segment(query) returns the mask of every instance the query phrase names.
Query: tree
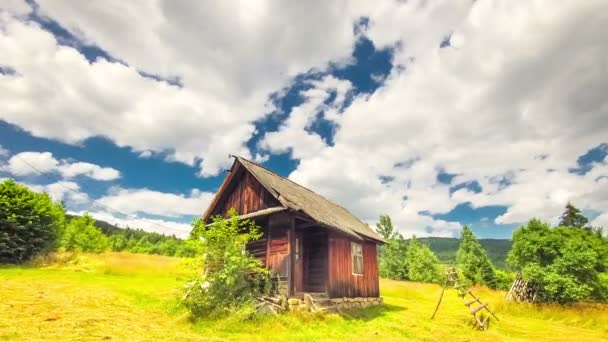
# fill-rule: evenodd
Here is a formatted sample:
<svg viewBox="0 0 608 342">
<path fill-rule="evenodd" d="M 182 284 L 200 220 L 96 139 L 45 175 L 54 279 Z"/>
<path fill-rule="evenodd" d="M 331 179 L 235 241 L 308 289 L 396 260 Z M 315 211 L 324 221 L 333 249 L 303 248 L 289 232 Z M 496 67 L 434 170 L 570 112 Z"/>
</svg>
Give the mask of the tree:
<svg viewBox="0 0 608 342">
<path fill-rule="evenodd" d="M 570 203 L 568 203 L 565 208 L 564 213 L 560 217 L 559 226 L 567 227 L 582 228 L 588 223 L 588 219 L 581 214 L 581 210 L 577 208 Z"/>
<path fill-rule="evenodd" d="M 256 296 L 269 290 L 270 280 L 269 272 L 258 259 L 252 256 L 247 252 L 245 247 L 248 242 L 259 239 L 262 235 L 256 225 L 250 221 L 240 221 L 235 210 L 230 210 L 228 220 L 218 216 L 213 219 L 213 223 L 208 225 L 201 219 L 194 222 L 194 227 L 191 233 L 191 238 L 200 241 L 203 254 L 201 261 L 204 271 L 202 276 L 189 282 L 188 289 L 183 303 L 192 313 L 196 317 L 227 314 L 244 306 L 251 305 L 253 300 Z"/>
<path fill-rule="evenodd" d="M 414 235 L 407 246 L 406 259 L 408 274 L 408 278 L 413 281 L 437 283 L 441 281 L 441 273 L 439 261 L 428 245 L 421 243 Z"/>
<path fill-rule="evenodd" d="M 404 280 L 408 279 L 408 269 L 406 257 L 407 247 L 407 241 L 399 233 L 393 238 L 387 240 L 385 245 L 382 248 L 382 253 L 379 259 L 379 273 L 381 277 L 399 280 Z"/>
<path fill-rule="evenodd" d="M 390 216 L 383 214 L 384 215 L 380 215 L 379 221 L 376 225 L 378 234 L 380 234 L 385 241 L 388 240 L 392 239 L 397 238 L 398 233 L 394 230 Z"/>
<path fill-rule="evenodd" d="M 379 254 L 379 273 L 381 277 L 392 279 L 403 280 L 408 279 L 408 274 L 406 258 L 407 243 L 403 236 L 394 229 L 390 216 L 386 215 L 381 215 L 377 224 L 377 231 L 385 241 L 385 245 L 380 246 L 378 256 Z"/>
<path fill-rule="evenodd" d="M 72 251 L 98 253 L 108 250 L 110 247 L 110 240 L 95 225 L 95 219 L 86 213 L 84 216 L 72 218 L 66 228 L 65 233 L 61 241 L 61 247 L 68 251 Z"/>
<path fill-rule="evenodd" d="M 559 227 L 551 229 L 549 225 L 533 218 L 526 226 L 518 228 L 513 234 L 513 246 L 508 257 L 509 266 L 522 272 L 524 279 L 538 286 L 537 300 L 548 302 L 569 303 L 587 299 L 604 299 L 607 289 L 601 273 L 608 271 L 608 241 L 594 232 L 582 229 L 572 229 L 568 227 Z"/>
<path fill-rule="evenodd" d="M 469 228 L 465 224 L 461 234 L 459 248 L 456 255 L 456 261 L 457 267 L 463 277 L 467 280 L 475 284 L 480 284 L 485 285 L 491 288 L 496 288 L 494 268 L 485 250 Z"/>
<path fill-rule="evenodd" d="M 12 180 L 7 180 L 0 184 L 0 263 L 20 263 L 26 261 L 39 254 L 52 250 L 56 245 L 57 240 L 62 233 L 65 225 L 65 215 L 63 207 L 59 204 L 53 202 L 47 194 L 36 193 Z"/>
</svg>

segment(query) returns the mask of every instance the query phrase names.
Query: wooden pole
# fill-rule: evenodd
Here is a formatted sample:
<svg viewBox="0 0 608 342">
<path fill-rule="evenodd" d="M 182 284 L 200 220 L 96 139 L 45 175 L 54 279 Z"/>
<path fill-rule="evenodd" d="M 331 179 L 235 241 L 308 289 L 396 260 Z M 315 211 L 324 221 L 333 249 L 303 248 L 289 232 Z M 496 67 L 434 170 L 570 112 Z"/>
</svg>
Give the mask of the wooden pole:
<svg viewBox="0 0 608 342">
<path fill-rule="evenodd" d="M 437 312 L 442 300 L 445 290 L 448 285 L 447 280 L 446 280 L 445 284 L 441 292 L 440 297 L 434 311 L 432 316 L 431 319 L 433 319 L 436 313 Z"/>
</svg>

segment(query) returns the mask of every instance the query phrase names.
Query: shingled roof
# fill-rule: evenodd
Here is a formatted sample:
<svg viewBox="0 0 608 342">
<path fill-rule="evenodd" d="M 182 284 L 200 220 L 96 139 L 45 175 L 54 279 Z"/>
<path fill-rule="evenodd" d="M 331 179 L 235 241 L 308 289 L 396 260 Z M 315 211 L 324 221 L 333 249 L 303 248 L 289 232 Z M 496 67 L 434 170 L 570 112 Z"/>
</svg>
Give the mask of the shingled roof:
<svg viewBox="0 0 608 342">
<path fill-rule="evenodd" d="M 343 207 L 308 189 L 296 183 L 273 172 L 260 165 L 241 157 L 236 156 L 236 160 L 243 166 L 270 192 L 275 196 L 284 207 L 297 211 L 301 211 L 317 222 L 329 227 L 336 229 L 354 237 L 363 238 L 368 238 L 382 242 L 382 238 L 372 229 Z"/>
</svg>

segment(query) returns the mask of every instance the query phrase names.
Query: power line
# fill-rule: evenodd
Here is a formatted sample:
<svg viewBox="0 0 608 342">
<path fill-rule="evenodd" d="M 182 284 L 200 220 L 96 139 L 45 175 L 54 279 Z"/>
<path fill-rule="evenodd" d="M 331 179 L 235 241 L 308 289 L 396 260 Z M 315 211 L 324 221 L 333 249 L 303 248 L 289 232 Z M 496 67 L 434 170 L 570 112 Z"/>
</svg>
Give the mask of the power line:
<svg viewBox="0 0 608 342">
<path fill-rule="evenodd" d="M 144 218 L 140 218 L 134 215 L 128 214 L 92 199 L 77 191 L 73 189 L 66 186 L 60 182 L 54 183 L 67 190 L 80 196 L 84 197 L 94 204 L 96 204 L 100 206 L 135 220 L 140 220 L 157 226 L 172 231 L 182 233 L 188 233 L 181 230 L 174 228 L 165 226 L 153 221 Z M 17 154 L 12 155 L 17 158 L 24 163 L 41 175 L 47 178 L 47 179 L 54 180 L 53 177 L 42 171 L 37 168 L 22 158 Z M 4 173 L 10 176 L 10 173 L 4 171 Z M 9 178 L 15 179 L 13 176 Z"/>
<path fill-rule="evenodd" d="M 10 179 L 16 180 L 14 179 L 16 178 L 1 165 L 0 166 L 0 172 L 1 172 Z"/>
</svg>

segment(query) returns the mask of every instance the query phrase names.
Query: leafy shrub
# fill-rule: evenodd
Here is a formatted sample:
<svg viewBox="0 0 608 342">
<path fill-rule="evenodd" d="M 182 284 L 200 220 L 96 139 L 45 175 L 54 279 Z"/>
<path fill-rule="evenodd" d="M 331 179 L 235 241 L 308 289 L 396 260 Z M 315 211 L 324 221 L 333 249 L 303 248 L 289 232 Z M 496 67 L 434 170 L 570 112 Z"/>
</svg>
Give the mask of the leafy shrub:
<svg viewBox="0 0 608 342">
<path fill-rule="evenodd" d="M 564 227 L 552 228 L 539 220 L 533 219 L 527 225 L 516 230 L 513 235 L 513 246 L 508 258 L 509 266 L 521 271 L 525 279 L 539 286 L 537 298 L 542 301 L 548 302 L 569 303 L 587 299 L 602 299 L 602 279 L 599 272 L 605 272 L 608 268 L 608 242 L 602 237 L 587 229 Z"/>
<path fill-rule="evenodd" d="M 509 291 L 516 277 L 516 273 L 500 270 L 496 269 L 495 272 L 495 279 L 496 289 L 507 291 Z"/>
<path fill-rule="evenodd" d="M 200 241 L 203 254 L 201 261 L 205 270 L 202 276 L 189 282 L 183 302 L 195 317 L 224 315 L 241 309 L 251 304 L 256 296 L 269 290 L 270 282 L 270 272 L 264 268 L 261 262 L 246 251 L 245 247 L 248 242 L 259 239 L 261 235 L 258 227 L 251 221 L 239 221 L 235 210 L 230 210 L 230 218 L 215 217 L 212 224 L 208 225 L 200 219 L 195 222 L 191 237 Z"/>
<path fill-rule="evenodd" d="M 75 217 L 70 220 L 67 226 L 60 243 L 61 247 L 68 251 L 88 252 L 97 253 L 105 251 L 110 248 L 110 241 L 95 225 L 95 220 L 87 214 L 80 217 Z"/>
<path fill-rule="evenodd" d="M 20 263 L 28 260 L 35 256 L 49 251 L 55 247 L 57 239 L 63 231 L 65 223 L 65 216 L 63 207 L 53 202 L 47 194 L 38 194 L 12 180 L 7 180 L 0 184 L 0 263 Z"/>
<path fill-rule="evenodd" d="M 496 288 L 495 270 L 485 250 L 469 228 L 464 225 L 461 235 L 459 247 L 456 257 L 457 268 L 464 279 L 474 284 L 481 284 L 492 288 Z"/>
<path fill-rule="evenodd" d="M 408 276 L 410 280 L 415 281 L 422 282 L 439 283 L 442 279 L 441 271 L 438 259 L 428 246 L 422 243 L 414 236 L 413 236 L 409 243 L 406 254 L 406 260 L 408 272 Z"/>
</svg>

